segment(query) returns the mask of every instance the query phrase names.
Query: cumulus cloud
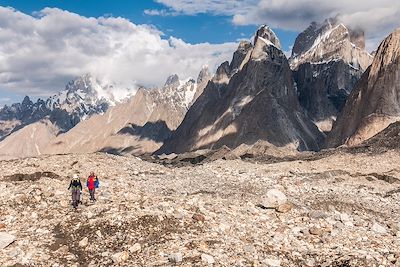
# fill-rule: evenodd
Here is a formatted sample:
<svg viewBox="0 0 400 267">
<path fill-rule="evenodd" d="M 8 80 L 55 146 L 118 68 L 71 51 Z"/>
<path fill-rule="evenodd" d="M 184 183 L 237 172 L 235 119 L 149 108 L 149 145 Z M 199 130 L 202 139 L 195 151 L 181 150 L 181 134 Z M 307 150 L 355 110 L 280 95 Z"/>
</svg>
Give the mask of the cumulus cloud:
<svg viewBox="0 0 400 267">
<path fill-rule="evenodd" d="M 102 81 L 115 83 L 124 86 L 142 85 L 151 86 L 163 84 L 167 76 L 176 73 L 182 78 L 191 77 L 196 77 L 202 66 L 206 64 L 214 68 L 221 62 L 230 58 L 237 45 L 236 43 L 215 44 L 204 43 L 198 44 L 190 44 L 173 37 L 165 39 L 162 32 L 148 25 L 137 25 L 123 18 L 106 17 L 92 18 L 85 17 L 59 9 L 47 8 L 31 16 L 10 8 L 0 7 L 0 88 L 16 92 L 46 96 L 60 90 L 66 82 L 75 77 L 86 73 L 90 73 Z"/>
<path fill-rule="evenodd" d="M 222 15 L 231 16 L 233 24 L 240 25 L 267 24 L 271 27 L 288 30 L 300 31 L 306 28 L 312 21 L 321 22 L 327 18 L 339 16 L 343 21 L 350 26 L 363 29 L 366 33 L 368 48 L 375 48 L 382 39 L 396 28 L 400 26 L 400 1 L 396 0 L 367 0 L 363 1 L 355 0 L 340 0 L 332 1 L 310 0 L 206 0 L 202 1 L 190 0 L 155 0 L 163 4 L 171 9 L 181 13 L 191 15 L 199 13 L 210 13 L 216 15 Z"/>
</svg>

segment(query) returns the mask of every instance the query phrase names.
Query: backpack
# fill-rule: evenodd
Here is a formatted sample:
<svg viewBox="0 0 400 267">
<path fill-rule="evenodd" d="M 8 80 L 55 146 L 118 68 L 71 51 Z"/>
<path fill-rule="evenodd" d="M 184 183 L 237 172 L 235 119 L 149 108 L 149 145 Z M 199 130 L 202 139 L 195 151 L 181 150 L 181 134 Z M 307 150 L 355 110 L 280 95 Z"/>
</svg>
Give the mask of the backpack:
<svg viewBox="0 0 400 267">
<path fill-rule="evenodd" d="M 75 187 L 76 188 L 80 186 L 80 183 L 78 179 L 73 179 L 72 182 L 72 187 Z"/>
<path fill-rule="evenodd" d="M 95 181 L 94 179 L 95 184 L 95 188 L 99 188 L 99 178 L 98 180 L 97 176 L 95 176 Z"/>
</svg>

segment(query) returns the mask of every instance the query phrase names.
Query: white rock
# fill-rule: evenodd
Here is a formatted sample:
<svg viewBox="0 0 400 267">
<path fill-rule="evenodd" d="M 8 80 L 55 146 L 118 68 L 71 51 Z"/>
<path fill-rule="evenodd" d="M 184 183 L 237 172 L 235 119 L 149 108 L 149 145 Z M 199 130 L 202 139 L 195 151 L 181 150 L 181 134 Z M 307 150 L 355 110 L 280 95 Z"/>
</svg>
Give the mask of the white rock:
<svg viewBox="0 0 400 267">
<path fill-rule="evenodd" d="M 141 250 L 141 245 L 139 243 L 135 243 L 134 245 L 129 248 L 129 252 L 132 253 L 140 252 Z"/>
<path fill-rule="evenodd" d="M 245 247 L 243 248 L 245 252 L 250 253 L 255 253 L 257 252 L 254 246 L 250 245 L 245 245 L 247 246 L 243 246 Z"/>
<path fill-rule="evenodd" d="M 285 194 L 281 191 L 277 189 L 272 189 L 268 191 L 264 197 L 261 204 L 265 207 L 268 208 L 274 208 L 278 206 L 287 202 L 287 198 Z"/>
<path fill-rule="evenodd" d="M 0 249 L 3 249 L 15 241 L 16 237 L 12 235 L 5 232 L 0 232 Z"/>
<path fill-rule="evenodd" d="M 21 249 L 17 247 L 17 248 L 14 249 L 9 252 L 9 256 L 12 258 L 14 258 L 18 256 L 22 253 Z"/>
<path fill-rule="evenodd" d="M 112 258 L 115 263 L 121 263 L 127 260 L 128 260 L 129 256 L 129 253 L 126 251 L 122 251 L 124 252 L 120 252 L 113 255 Z"/>
<path fill-rule="evenodd" d="M 82 247 L 86 247 L 88 244 L 88 238 L 86 237 L 84 238 L 79 242 L 79 246 Z"/>
<path fill-rule="evenodd" d="M 349 215 L 345 213 L 341 213 L 340 216 L 340 220 L 345 226 L 352 227 L 353 225 L 353 220 Z"/>
<path fill-rule="evenodd" d="M 91 211 L 87 211 L 86 215 L 88 219 L 91 219 L 94 215 Z"/>
<path fill-rule="evenodd" d="M 340 221 L 343 223 L 347 222 L 352 221 L 352 220 L 349 215 L 345 213 L 341 213 L 340 216 Z"/>
<path fill-rule="evenodd" d="M 100 230 L 97 230 L 96 233 L 96 235 L 100 238 L 104 237 L 103 236 Z"/>
<path fill-rule="evenodd" d="M 178 263 L 182 262 L 183 256 L 181 252 L 177 252 L 179 253 L 175 253 L 169 254 L 168 259 L 170 262 L 174 263 Z"/>
<path fill-rule="evenodd" d="M 267 258 L 263 260 L 263 264 L 266 266 L 271 267 L 280 267 L 281 265 L 281 261 L 277 259 L 276 259 Z"/>
<path fill-rule="evenodd" d="M 202 261 L 205 263 L 210 264 L 214 264 L 215 262 L 215 261 L 213 257 L 213 256 L 206 254 L 203 253 L 201 256 Z"/>
<path fill-rule="evenodd" d="M 387 232 L 386 228 L 375 222 L 372 226 L 371 229 L 373 231 L 376 233 L 381 234 L 386 234 Z"/>
</svg>

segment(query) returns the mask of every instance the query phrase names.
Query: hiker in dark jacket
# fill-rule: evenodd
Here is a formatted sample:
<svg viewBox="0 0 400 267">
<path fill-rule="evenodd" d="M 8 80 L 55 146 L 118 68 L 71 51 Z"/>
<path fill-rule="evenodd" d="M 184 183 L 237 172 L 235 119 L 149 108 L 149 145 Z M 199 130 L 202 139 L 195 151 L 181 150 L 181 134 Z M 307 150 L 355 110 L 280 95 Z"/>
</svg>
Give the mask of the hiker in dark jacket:
<svg viewBox="0 0 400 267">
<path fill-rule="evenodd" d="M 77 174 L 74 174 L 69 186 L 68 190 L 71 190 L 72 198 L 72 204 L 75 209 L 76 209 L 80 200 L 80 194 L 82 189 L 82 185 L 80 180 Z"/>
<path fill-rule="evenodd" d="M 92 201 L 96 201 L 95 196 L 95 189 L 99 187 L 99 181 L 97 177 L 94 173 L 95 172 L 91 172 L 87 180 L 87 182 L 86 184 L 88 188 L 90 195 L 90 200 Z"/>
</svg>

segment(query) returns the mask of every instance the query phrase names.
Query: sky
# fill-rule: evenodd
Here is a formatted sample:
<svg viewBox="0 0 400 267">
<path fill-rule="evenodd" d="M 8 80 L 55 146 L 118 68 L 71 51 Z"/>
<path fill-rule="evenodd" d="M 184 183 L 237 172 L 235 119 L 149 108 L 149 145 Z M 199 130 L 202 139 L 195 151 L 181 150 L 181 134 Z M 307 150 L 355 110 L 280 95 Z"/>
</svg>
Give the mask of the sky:
<svg viewBox="0 0 400 267">
<path fill-rule="evenodd" d="M 240 39 L 250 40 L 260 24 L 266 24 L 272 27 L 280 39 L 283 51 L 289 54 L 297 34 L 303 30 L 313 21 L 321 22 L 326 18 L 339 15 L 342 21 L 355 28 L 362 28 L 366 33 L 367 47 L 370 51 L 374 50 L 382 39 L 399 26 L 400 8 L 400 0 L 366 0 L 361 3 L 357 0 L 338 0 L 334 1 L 316 0 L 37 0 L 33 1 L 21 0 L 0 0 L 0 106 L 21 100 L 26 95 L 45 98 L 63 89 L 66 83 L 75 77 L 89 73 L 100 79 L 105 83 L 113 83 L 121 87 L 154 86 L 162 85 L 169 75 L 177 73 L 181 78 L 196 77 L 202 66 L 207 65 L 213 72 L 219 64 L 230 59 Z"/>
</svg>

